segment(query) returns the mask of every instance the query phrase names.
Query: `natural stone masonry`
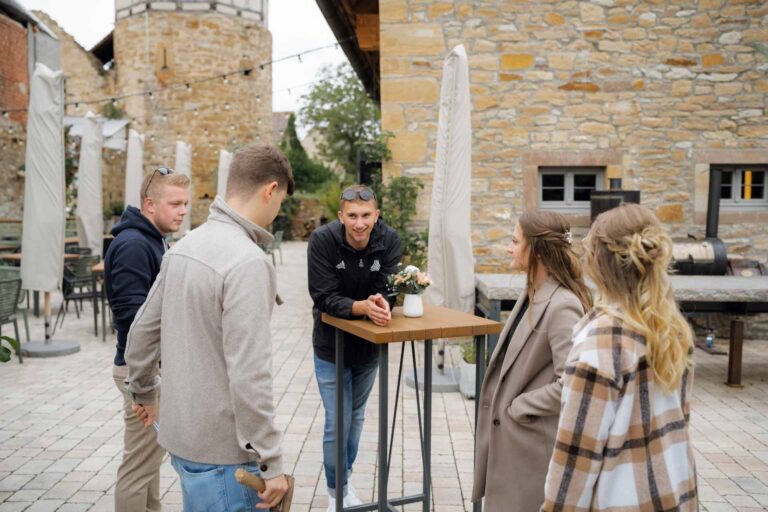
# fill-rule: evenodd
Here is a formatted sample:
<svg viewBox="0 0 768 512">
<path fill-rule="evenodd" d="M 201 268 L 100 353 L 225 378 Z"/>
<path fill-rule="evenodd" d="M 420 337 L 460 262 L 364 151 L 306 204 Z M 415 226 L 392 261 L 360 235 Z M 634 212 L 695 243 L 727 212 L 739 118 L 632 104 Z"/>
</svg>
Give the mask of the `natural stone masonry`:
<svg viewBox="0 0 768 512">
<path fill-rule="evenodd" d="M 271 35 L 261 21 L 245 15 L 247 5 L 233 12 L 220 9 L 225 4 L 257 4 L 252 1 L 195 3 L 181 2 L 182 9 L 170 8 L 177 2 L 150 2 L 151 10 L 144 12 L 142 7 L 148 3 L 126 1 L 118 2 L 118 13 L 114 35 L 116 66 L 116 93 L 123 93 L 154 89 L 171 84 L 181 84 L 180 89 L 126 99 L 118 104 L 133 120 L 131 127 L 145 134 L 145 166 L 147 170 L 163 165 L 173 167 L 176 139 L 192 145 L 193 210 L 191 214 L 193 227 L 205 220 L 209 203 L 216 193 L 216 177 L 219 149 L 224 148 L 231 150 L 250 142 L 272 143 L 271 116 L 271 66 L 261 69 L 258 65 L 271 59 Z M 238 75 L 184 87 L 184 82 L 252 67 L 253 71 L 248 76 Z M 131 15 L 123 16 L 123 4 L 131 4 Z M 194 4 L 195 10 L 187 9 Z"/>
<path fill-rule="evenodd" d="M 758 41 L 768 45 L 768 3 L 753 1 L 700 0 L 639 2 L 608 0 L 553 2 L 380 0 L 382 120 L 384 129 L 394 132 L 392 160 L 385 164 L 384 176 L 416 175 L 427 185 L 419 202 L 419 223 L 426 226 L 434 162 L 440 82 L 444 57 L 456 44 L 464 44 L 469 55 L 473 137 L 473 240 L 477 272 L 505 271 L 506 257 L 503 248 L 512 230 L 511 222 L 524 210 L 537 207 L 537 165 L 525 165 L 539 153 L 562 153 L 564 162 L 586 159 L 606 167 L 606 177 L 622 178 L 624 188 L 641 190 L 643 204 L 652 208 L 676 237 L 704 234 L 701 200 L 706 203 L 709 164 L 768 163 L 768 120 L 765 109 L 768 98 L 768 59 L 749 45 Z M 767 206 L 745 214 L 722 213 L 719 233 L 732 252 L 768 261 Z M 710 150 L 752 151 L 748 161 L 710 159 L 704 162 L 696 153 Z M 582 215 L 572 218 L 582 235 L 588 220 Z M 604 155 L 619 156 L 601 162 Z"/>
</svg>

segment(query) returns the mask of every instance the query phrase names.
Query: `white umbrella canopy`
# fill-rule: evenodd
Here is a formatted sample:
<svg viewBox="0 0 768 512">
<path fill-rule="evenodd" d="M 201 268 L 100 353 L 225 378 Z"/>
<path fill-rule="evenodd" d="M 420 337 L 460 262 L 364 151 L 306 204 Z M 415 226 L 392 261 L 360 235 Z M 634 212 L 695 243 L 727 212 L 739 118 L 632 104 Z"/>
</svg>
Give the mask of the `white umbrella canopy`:
<svg viewBox="0 0 768 512">
<path fill-rule="evenodd" d="M 89 112 L 84 119 L 80 150 L 80 157 L 78 169 L 78 198 L 77 211 L 78 233 L 80 246 L 90 248 L 92 253 L 101 256 L 103 243 L 104 223 L 103 219 L 101 157 L 103 139 L 102 128 L 93 114 Z"/>
<path fill-rule="evenodd" d="M 125 187 L 125 206 L 131 205 L 141 209 L 141 185 L 143 178 L 143 167 L 144 135 L 137 132 L 136 130 L 130 129 L 129 132 L 127 153 L 126 160 Z"/>
<path fill-rule="evenodd" d="M 472 137 L 470 109 L 471 105 L 467 56 L 463 45 L 458 45 L 447 56 L 443 68 L 436 147 L 436 161 L 431 201 L 428 248 L 428 270 L 434 284 L 428 289 L 430 302 L 437 305 L 467 312 L 474 312 L 475 283 L 471 231 L 471 143 Z"/>
<path fill-rule="evenodd" d="M 191 145 L 181 141 L 176 141 L 176 147 L 175 164 L 174 171 L 182 173 L 191 178 Z M 191 216 L 192 206 L 191 193 L 190 195 L 190 200 L 187 207 L 187 215 L 184 216 L 180 231 L 182 235 L 187 233 L 191 228 Z"/>
<path fill-rule="evenodd" d="M 217 194 L 222 197 L 224 197 L 226 193 L 226 185 L 229 173 L 229 169 L 233 155 L 231 152 L 221 149 L 219 154 L 219 158 L 217 178 Z"/>
<path fill-rule="evenodd" d="M 61 71 L 53 71 L 41 63 L 37 63 L 31 81 L 27 131 L 25 192 L 23 219 L 21 276 L 23 289 L 47 292 L 56 291 L 61 284 L 63 273 L 65 218 L 65 165 L 63 119 L 63 76 Z"/>
</svg>

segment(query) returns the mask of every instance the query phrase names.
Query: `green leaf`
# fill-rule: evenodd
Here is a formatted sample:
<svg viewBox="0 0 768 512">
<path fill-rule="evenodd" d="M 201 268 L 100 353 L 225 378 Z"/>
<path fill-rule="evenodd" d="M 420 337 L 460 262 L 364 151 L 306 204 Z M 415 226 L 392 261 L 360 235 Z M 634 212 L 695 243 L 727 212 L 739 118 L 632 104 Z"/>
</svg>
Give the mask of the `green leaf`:
<svg viewBox="0 0 768 512">
<path fill-rule="evenodd" d="M 0 336 L 0 363 L 4 363 L 9 361 L 11 357 L 12 353 L 9 349 L 2 345 L 2 341 L 7 342 L 18 356 L 21 362 L 21 358 L 20 354 L 21 350 L 20 342 L 14 338 L 7 336 Z"/>
<path fill-rule="evenodd" d="M 10 361 L 11 355 L 11 351 L 7 348 L 3 346 L 0 345 L 0 363 L 5 363 L 9 361 Z"/>
</svg>

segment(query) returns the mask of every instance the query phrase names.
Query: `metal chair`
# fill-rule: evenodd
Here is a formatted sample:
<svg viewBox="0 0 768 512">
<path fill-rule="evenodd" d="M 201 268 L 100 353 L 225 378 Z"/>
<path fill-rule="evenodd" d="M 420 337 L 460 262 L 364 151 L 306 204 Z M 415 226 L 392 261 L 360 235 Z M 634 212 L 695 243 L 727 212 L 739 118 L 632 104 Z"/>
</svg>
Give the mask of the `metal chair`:
<svg viewBox="0 0 768 512">
<path fill-rule="evenodd" d="M 27 309 L 23 307 L 25 303 L 25 299 L 28 299 L 28 291 L 24 290 L 21 290 L 17 302 L 17 313 L 21 314 L 24 324 L 26 337 L 27 341 L 30 341 L 30 334 L 27 313 Z M 0 265 L 0 280 L 18 279 L 21 283 L 20 272 L 20 268 L 16 267 Z"/>
<path fill-rule="evenodd" d="M 75 301 L 75 309 L 77 317 L 81 317 L 78 302 L 82 308 L 82 300 L 88 300 L 92 302 L 94 309 L 94 329 L 96 336 L 98 332 L 97 322 L 98 310 L 98 302 L 101 297 L 101 293 L 94 285 L 91 269 L 100 259 L 98 255 L 83 255 L 79 259 L 65 263 L 62 287 L 63 300 L 53 325 L 53 333 L 58 325 L 62 326 L 70 301 Z"/>
<path fill-rule="evenodd" d="M 21 278 L 6 278 L 0 279 L 0 334 L 2 334 L 2 325 L 9 323 L 13 323 L 14 329 L 15 339 L 20 340 L 17 317 L 18 302 L 21 289 Z M 20 363 L 22 360 L 20 354 L 19 356 Z"/>
<path fill-rule="evenodd" d="M 283 259 L 282 255 L 281 244 L 283 240 L 284 230 L 279 230 L 274 233 L 274 237 L 272 241 L 264 246 L 264 249 L 267 254 L 271 255 L 272 259 L 273 265 L 276 265 L 275 252 L 279 251 L 280 255 L 280 263 L 283 264 Z"/>
</svg>

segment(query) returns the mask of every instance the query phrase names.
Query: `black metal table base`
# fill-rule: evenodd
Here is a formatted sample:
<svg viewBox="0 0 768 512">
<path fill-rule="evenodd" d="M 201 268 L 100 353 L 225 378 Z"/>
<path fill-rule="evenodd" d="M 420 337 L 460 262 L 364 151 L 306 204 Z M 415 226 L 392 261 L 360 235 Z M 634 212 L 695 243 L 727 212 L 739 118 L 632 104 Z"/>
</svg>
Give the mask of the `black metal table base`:
<svg viewBox="0 0 768 512">
<path fill-rule="evenodd" d="M 344 424 L 344 395 L 343 376 L 344 368 L 343 345 L 343 331 L 336 329 L 335 344 L 336 368 L 336 512 L 360 512 L 376 510 L 382 512 L 395 512 L 398 506 L 422 502 L 424 512 L 429 512 L 431 505 L 431 442 L 432 340 L 424 340 L 424 392 L 423 419 L 419 417 L 420 436 L 423 464 L 423 489 L 420 494 L 388 499 L 388 478 L 391 456 L 388 423 L 388 344 L 380 344 L 378 354 L 379 372 L 378 475 L 378 496 L 375 502 L 344 508 L 343 503 L 343 483 L 346 470 L 343 428 Z M 399 398 L 400 384 L 402 377 L 403 358 L 406 347 L 404 345 L 401 355 L 396 397 Z M 421 409 L 419 405 L 419 390 L 418 382 L 415 389 L 417 401 L 417 411 L 421 417 Z M 411 347 L 414 369 L 416 365 L 415 346 L 411 340 Z M 391 435 L 393 440 L 397 409 L 396 401 Z"/>
</svg>

